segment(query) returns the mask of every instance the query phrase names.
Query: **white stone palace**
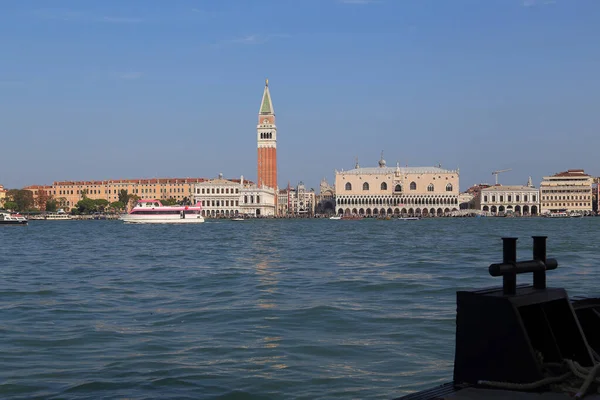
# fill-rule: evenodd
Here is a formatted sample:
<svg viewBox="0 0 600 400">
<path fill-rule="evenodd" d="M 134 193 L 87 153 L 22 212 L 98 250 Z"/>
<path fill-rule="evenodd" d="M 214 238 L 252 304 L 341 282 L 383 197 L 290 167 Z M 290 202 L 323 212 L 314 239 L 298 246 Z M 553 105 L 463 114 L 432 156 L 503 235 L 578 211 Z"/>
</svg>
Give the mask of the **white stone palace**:
<svg viewBox="0 0 600 400">
<path fill-rule="evenodd" d="M 218 178 L 195 184 L 194 192 L 194 203 L 201 202 L 202 208 L 202 215 L 206 217 L 232 217 L 240 215 L 245 215 L 257 217 L 264 216 L 275 216 L 275 189 L 264 187 L 260 188 L 251 182 L 244 181 L 243 175 L 240 179 L 224 179 L 221 173 Z"/>
<path fill-rule="evenodd" d="M 393 214 L 398 215 L 421 216 L 443 216 L 459 209 L 459 170 L 448 170 L 437 167 L 387 167 L 382 155 L 378 167 L 361 168 L 357 162 L 355 168 L 347 171 L 335 171 L 335 207 L 337 214 L 371 216 L 379 216 Z"/>
<path fill-rule="evenodd" d="M 526 186 L 512 185 L 506 186 L 498 185 L 485 188 L 480 191 L 476 200 L 476 207 L 482 211 L 489 213 L 493 215 L 500 214 L 531 215 L 537 215 L 539 212 L 539 191 L 533 185 L 530 177 Z"/>
</svg>

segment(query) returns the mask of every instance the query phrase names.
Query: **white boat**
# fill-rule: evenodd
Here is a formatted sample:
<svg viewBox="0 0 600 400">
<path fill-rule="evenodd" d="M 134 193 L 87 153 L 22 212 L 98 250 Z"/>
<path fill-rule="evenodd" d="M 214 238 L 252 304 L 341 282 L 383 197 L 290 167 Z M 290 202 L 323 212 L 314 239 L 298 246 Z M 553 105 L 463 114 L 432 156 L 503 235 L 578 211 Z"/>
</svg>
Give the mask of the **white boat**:
<svg viewBox="0 0 600 400">
<path fill-rule="evenodd" d="M 44 220 L 72 220 L 73 218 L 71 215 L 66 213 L 63 209 L 59 209 L 56 213 L 52 213 L 44 215 Z"/>
<path fill-rule="evenodd" d="M 241 217 L 235 217 L 230 219 L 232 220 L 230 221 L 245 221 L 245 219 Z"/>
<path fill-rule="evenodd" d="M 201 214 L 201 207 L 199 202 L 196 206 L 164 206 L 159 200 L 153 199 L 140 199 L 129 213 L 121 215 L 119 219 L 127 223 L 145 223 L 168 224 L 177 224 L 204 223 L 204 218 Z"/>
<path fill-rule="evenodd" d="M 548 217 L 553 218 L 568 218 L 571 216 L 566 212 L 551 212 L 547 214 Z"/>
<path fill-rule="evenodd" d="M 399 217 L 398 220 L 419 220 L 422 218 L 418 217 Z"/>
<path fill-rule="evenodd" d="M 26 218 L 18 213 L 2 212 L 0 212 L 0 225 L 27 225 L 28 221 L 27 218 Z"/>
<path fill-rule="evenodd" d="M 339 216 L 332 216 L 328 219 L 333 220 L 339 220 L 343 217 Z"/>
</svg>

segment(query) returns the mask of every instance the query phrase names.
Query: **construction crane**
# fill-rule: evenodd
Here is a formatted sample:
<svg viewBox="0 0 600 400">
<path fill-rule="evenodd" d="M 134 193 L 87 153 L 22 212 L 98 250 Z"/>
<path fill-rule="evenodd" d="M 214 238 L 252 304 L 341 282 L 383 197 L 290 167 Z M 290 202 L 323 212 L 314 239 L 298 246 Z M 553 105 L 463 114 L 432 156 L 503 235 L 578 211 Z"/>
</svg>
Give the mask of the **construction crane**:
<svg viewBox="0 0 600 400">
<path fill-rule="evenodd" d="M 498 185 L 498 174 L 505 172 L 510 171 L 513 169 L 511 168 L 507 169 L 506 169 L 494 171 L 493 170 L 492 175 L 495 175 L 495 185 Z"/>
</svg>

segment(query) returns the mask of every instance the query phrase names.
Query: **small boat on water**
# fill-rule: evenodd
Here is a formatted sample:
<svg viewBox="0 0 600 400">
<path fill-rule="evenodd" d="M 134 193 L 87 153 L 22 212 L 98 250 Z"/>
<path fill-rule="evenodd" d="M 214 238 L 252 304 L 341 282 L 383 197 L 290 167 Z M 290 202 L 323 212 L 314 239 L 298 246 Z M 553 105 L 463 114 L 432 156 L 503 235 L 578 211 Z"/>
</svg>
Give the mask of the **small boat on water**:
<svg viewBox="0 0 600 400">
<path fill-rule="evenodd" d="M 234 217 L 229 219 L 232 221 L 245 221 L 245 218 L 241 217 Z"/>
<path fill-rule="evenodd" d="M 405 221 L 420 220 L 422 218 L 420 217 L 400 217 L 396 219 L 400 220 Z"/>
<path fill-rule="evenodd" d="M 331 220 L 338 220 L 342 219 L 342 216 L 339 216 L 335 215 L 328 218 Z"/>
<path fill-rule="evenodd" d="M 196 206 L 164 206 L 158 199 L 140 199 L 129 213 L 121 215 L 119 219 L 127 223 L 147 223 L 170 224 L 204 223 L 204 218 L 201 214 L 202 209 L 199 202 Z"/>
<path fill-rule="evenodd" d="M 73 218 L 71 215 L 66 213 L 63 209 L 59 209 L 56 213 L 52 213 L 46 214 L 43 217 L 44 220 L 72 220 Z"/>
<path fill-rule="evenodd" d="M 27 225 L 28 223 L 28 219 L 21 215 L 22 214 L 16 213 L 6 212 L 2 211 L 1 213 L 0 211 L 0 225 Z"/>
</svg>

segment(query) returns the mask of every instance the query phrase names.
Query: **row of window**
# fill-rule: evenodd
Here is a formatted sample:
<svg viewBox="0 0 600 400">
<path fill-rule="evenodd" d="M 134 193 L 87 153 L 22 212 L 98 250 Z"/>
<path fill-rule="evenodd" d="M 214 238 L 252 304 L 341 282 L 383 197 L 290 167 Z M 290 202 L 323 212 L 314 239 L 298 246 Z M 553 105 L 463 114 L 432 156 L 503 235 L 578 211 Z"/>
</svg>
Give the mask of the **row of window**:
<svg viewBox="0 0 600 400">
<path fill-rule="evenodd" d="M 227 200 L 203 200 L 202 202 L 202 206 L 207 207 L 211 206 L 212 207 L 218 207 L 227 206 L 225 207 L 234 206 L 239 206 L 239 200 L 233 201 L 232 199 L 231 201 Z"/>
<path fill-rule="evenodd" d="M 521 200 L 521 195 L 515 195 L 515 202 L 520 202 Z M 523 195 L 523 201 L 528 203 L 529 199 L 529 195 Z M 537 201 L 537 196 L 535 195 L 531 195 L 531 199 L 532 203 Z M 497 196 L 492 194 L 491 198 L 491 202 L 496 202 Z M 500 194 L 499 198 L 499 202 L 504 202 L 505 196 Z M 512 202 L 512 195 L 507 195 L 506 198 L 507 198 L 507 202 Z M 485 203 L 489 202 L 488 201 L 488 196 L 484 194 L 483 198 Z"/>
<path fill-rule="evenodd" d="M 271 132 L 261 132 L 260 134 L 260 138 L 263 139 L 272 139 L 273 137 L 273 133 Z"/>
<path fill-rule="evenodd" d="M 579 199 L 578 196 L 542 196 L 542 200 L 591 200 L 591 196 L 579 196 Z"/>
<path fill-rule="evenodd" d="M 152 189 L 153 188 L 144 188 L 140 189 L 136 188 L 132 189 L 132 193 L 136 194 L 141 193 L 156 193 L 156 188 Z M 81 194 L 81 190 L 77 190 L 74 194 L 74 190 L 59 190 L 59 195 L 66 195 Z M 88 194 L 102 194 L 101 190 L 91 189 L 83 189 Z M 185 189 L 181 188 L 169 189 L 169 193 L 183 193 Z M 109 189 L 104 193 L 111 194 L 118 194 L 117 190 L 112 191 Z M 166 188 L 161 188 L 160 191 L 162 193 L 166 193 Z M 53 192 L 56 194 L 56 191 Z"/>
<path fill-rule="evenodd" d="M 434 204 L 438 205 L 453 204 L 458 204 L 458 198 L 384 198 L 386 199 L 378 198 L 341 198 L 337 200 L 337 205 L 349 204 L 366 205 L 390 205 L 395 206 L 403 204 Z"/>
<path fill-rule="evenodd" d="M 235 188 L 235 192 L 234 193 L 234 188 L 205 188 L 199 189 L 199 187 L 196 191 L 197 194 L 235 194 L 233 193 L 238 194 L 239 192 L 239 188 Z"/>
<path fill-rule="evenodd" d="M 542 188 L 541 191 L 543 194 L 552 193 L 589 193 L 591 192 L 591 188 L 577 189 L 559 189 L 561 190 L 555 189 L 546 189 Z"/>
<path fill-rule="evenodd" d="M 542 206 L 547 207 L 557 207 L 562 206 L 566 207 L 573 206 L 580 206 L 578 207 L 590 206 L 590 204 L 588 203 L 574 203 L 568 202 L 570 203 L 557 203 L 559 204 L 554 203 L 550 204 L 551 203 L 543 203 Z"/>
<path fill-rule="evenodd" d="M 403 188 L 401 184 L 397 184 L 394 189 L 394 192 L 402 192 Z M 364 182 L 362 188 L 364 191 L 368 191 L 370 188 L 369 182 Z M 412 181 L 409 186 L 410 190 L 416 190 L 417 186 L 416 182 Z M 380 190 L 387 190 L 388 186 L 386 182 L 382 182 L 380 186 Z M 345 190 L 348 191 L 352 190 L 352 184 L 348 181 L 345 186 Z M 426 191 L 433 192 L 435 189 L 433 184 L 429 184 Z M 453 191 L 453 185 L 449 183 L 446 186 L 446 191 Z"/>
</svg>

